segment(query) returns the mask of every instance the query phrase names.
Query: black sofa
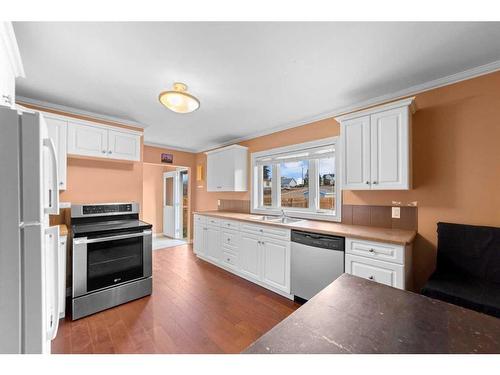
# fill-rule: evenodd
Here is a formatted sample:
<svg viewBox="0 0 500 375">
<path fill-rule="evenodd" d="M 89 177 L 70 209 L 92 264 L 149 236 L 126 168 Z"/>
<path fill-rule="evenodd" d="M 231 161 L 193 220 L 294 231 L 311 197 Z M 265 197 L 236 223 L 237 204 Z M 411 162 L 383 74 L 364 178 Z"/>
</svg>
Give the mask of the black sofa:
<svg viewBox="0 0 500 375">
<path fill-rule="evenodd" d="M 448 302 L 500 318 L 500 228 L 447 223 L 438 223 L 437 228 L 438 235 L 437 266 L 435 271 L 421 291 L 426 296 Z"/>
</svg>

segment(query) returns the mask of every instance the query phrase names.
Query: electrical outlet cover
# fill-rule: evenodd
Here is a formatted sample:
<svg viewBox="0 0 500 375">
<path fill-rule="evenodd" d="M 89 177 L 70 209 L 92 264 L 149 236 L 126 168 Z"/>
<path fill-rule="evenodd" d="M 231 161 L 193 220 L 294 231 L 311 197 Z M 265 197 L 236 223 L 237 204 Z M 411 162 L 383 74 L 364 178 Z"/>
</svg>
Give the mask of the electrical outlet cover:
<svg viewBox="0 0 500 375">
<path fill-rule="evenodd" d="M 400 217 L 400 207 L 392 207 L 392 218 L 396 218 L 399 219 Z"/>
</svg>

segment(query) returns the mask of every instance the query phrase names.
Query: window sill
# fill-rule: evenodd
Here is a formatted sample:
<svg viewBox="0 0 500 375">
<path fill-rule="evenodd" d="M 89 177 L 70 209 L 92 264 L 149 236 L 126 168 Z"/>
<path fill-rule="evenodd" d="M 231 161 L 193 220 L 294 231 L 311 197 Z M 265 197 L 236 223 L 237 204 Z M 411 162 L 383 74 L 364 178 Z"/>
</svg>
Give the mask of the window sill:
<svg viewBox="0 0 500 375">
<path fill-rule="evenodd" d="M 305 219 L 314 220 L 326 221 L 341 222 L 341 215 L 340 210 L 334 213 L 318 213 L 307 211 L 294 210 L 290 210 L 284 209 L 285 213 L 288 217 Z M 267 215 L 272 215 L 281 216 L 281 209 L 271 208 L 261 208 L 252 208 L 251 211 L 252 214 Z"/>
</svg>

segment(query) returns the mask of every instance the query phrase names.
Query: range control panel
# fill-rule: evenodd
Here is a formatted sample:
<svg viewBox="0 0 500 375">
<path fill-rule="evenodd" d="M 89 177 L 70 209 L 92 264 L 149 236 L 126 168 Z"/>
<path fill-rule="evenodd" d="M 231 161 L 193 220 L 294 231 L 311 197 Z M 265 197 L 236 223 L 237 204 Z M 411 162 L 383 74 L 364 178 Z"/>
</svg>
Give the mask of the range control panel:
<svg viewBox="0 0 500 375">
<path fill-rule="evenodd" d="M 82 214 L 85 215 L 111 214 L 124 213 L 124 214 L 133 212 L 133 206 L 130 202 L 126 204 L 108 204 L 98 205 L 100 204 L 94 205 L 82 205 Z"/>
</svg>

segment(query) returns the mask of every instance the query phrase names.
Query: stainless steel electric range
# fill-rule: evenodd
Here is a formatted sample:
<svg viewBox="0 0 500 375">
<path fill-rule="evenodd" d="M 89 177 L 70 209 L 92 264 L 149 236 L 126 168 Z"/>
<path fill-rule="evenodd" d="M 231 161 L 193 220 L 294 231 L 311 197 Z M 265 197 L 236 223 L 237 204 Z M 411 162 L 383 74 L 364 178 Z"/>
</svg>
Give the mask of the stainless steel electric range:
<svg viewBox="0 0 500 375">
<path fill-rule="evenodd" d="M 72 318 L 73 320 L 152 294 L 152 225 L 139 220 L 139 205 L 135 203 L 109 203 L 99 204 L 71 205 L 72 243 Z"/>
</svg>

